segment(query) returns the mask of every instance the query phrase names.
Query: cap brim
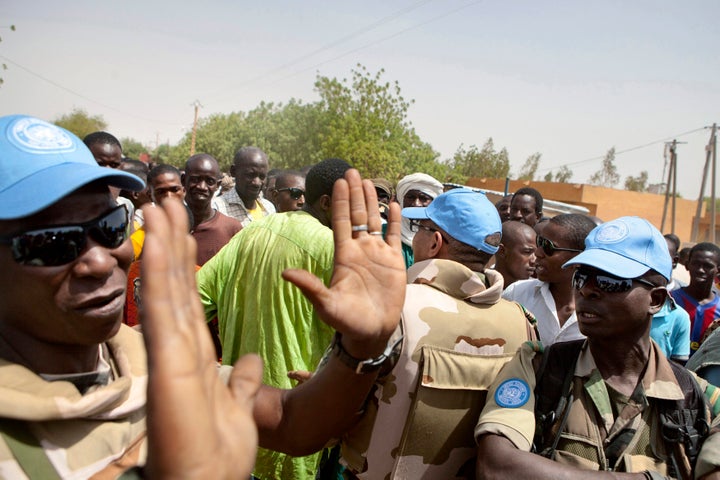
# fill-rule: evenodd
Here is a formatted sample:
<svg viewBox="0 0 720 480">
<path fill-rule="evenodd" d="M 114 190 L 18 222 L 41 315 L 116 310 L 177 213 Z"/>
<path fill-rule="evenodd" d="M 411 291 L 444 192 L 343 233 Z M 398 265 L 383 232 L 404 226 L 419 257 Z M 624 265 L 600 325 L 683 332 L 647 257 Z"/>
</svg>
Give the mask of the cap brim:
<svg viewBox="0 0 720 480">
<path fill-rule="evenodd" d="M 429 217 L 427 213 L 427 207 L 407 207 L 402 209 L 401 213 L 402 217 L 410 219 L 428 219 Z"/>
<path fill-rule="evenodd" d="M 0 220 L 14 219 L 31 215 L 49 206 L 81 187 L 97 180 L 103 180 L 107 185 L 133 191 L 139 191 L 145 188 L 144 182 L 135 175 L 118 170 L 92 165 L 87 165 L 76 163 L 64 163 L 40 171 L 23 179 L 0 193 Z"/>
<path fill-rule="evenodd" d="M 569 261 L 564 264 L 563 268 L 575 265 L 586 265 L 606 272 L 621 278 L 636 278 L 641 276 L 651 269 L 643 264 L 613 252 L 597 248 L 591 248 L 580 253 Z"/>
</svg>

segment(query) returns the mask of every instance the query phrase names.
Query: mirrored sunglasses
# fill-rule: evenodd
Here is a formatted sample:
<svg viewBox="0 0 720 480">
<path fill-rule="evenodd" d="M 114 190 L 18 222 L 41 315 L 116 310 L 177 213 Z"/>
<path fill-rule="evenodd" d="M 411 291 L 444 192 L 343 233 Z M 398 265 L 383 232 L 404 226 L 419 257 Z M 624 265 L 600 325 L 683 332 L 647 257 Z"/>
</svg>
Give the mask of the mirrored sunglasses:
<svg viewBox="0 0 720 480">
<path fill-rule="evenodd" d="M 288 188 L 280 188 L 276 190 L 279 191 L 277 192 L 288 191 L 290 196 L 293 200 L 297 200 L 306 193 L 302 189 L 291 187 Z"/>
<path fill-rule="evenodd" d="M 536 246 L 542 249 L 546 256 L 552 256 L 555 252 L 559 251 L 578 252 L 583 251 L 579 249 L 566 248 L 556 247 L 552 241 L 539 235 L 536 238 Z"/>
<path fill-rule="evenodd" d="M 646 286 L 653 288 L 658 286 L 642 278 L 622 278 L 616 277 L 605 272 L 582 268 L 577 268 L 573 275 L 572 284 L 576 291 L 584 288 L 590 280 L 593 280 L 598 289 L 607 293 L 623 293 L 631 290 L 633 281 L 637 282 Z"/>
<path fill-rule="evenodd" d="M 129 227 L 128 214 L 126 208 L 120 205 L 85 223 L 69 225 L 53 225 L 34 229 L 8 236 L 0 236 L 0 244 L 9 245 L 14 259 L 19 264 L 31 266 L 58 266 L 67 264 L 77 259 L 86 247 L 88 235 L 104 247 L 112 249 L 118 248 L 129 236 Z"/>
</svg>

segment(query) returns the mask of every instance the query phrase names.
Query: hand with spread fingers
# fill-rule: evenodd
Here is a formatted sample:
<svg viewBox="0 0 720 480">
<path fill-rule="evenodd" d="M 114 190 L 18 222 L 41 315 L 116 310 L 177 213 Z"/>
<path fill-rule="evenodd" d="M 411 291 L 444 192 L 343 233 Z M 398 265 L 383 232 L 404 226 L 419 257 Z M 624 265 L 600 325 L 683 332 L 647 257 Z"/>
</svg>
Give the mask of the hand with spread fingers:
<svg viewBox="0 0 720 480">
<path fill-rule="evenodd" d="M 257 446 L 257 430 L 252 416 L 253 402 L 261 384 L 262 364 L 258 356 L 247 355 L 237 362 L 231 376 L 229 387 L 219 380 L 217 361 L 195 285 L 195 241 L 188 233 L 187 212 L 180 202 L 168 199 L 161 208 L 155 207 L 145 209 L 146 229 L 142 268 L 142 324 L 148 355 L 149 378 L 147 403 L 149 456 L 146 468 L 148 478 L 249 478 L 254 463 Z"/>
<path fill-rule="evenodd" d="M 194 478 L 247 478 L 253 465 L 258 439 L 261 446 L 296 455 L 303 455 L 317 450 L 354 423 L 378 372 L 358 374 L 335 357 L 310 379 L 292 390 L 281 390 L 261 385 L 261 361 L 254 355 L 244 356 L 235 364 L 228 387 L 219 378 L 213 349 L 195 284 L 195 243 L 187 232 L 187 215 L 179 202 L 167 201 L 161 207 L 146 210 L 146 234 L 142 269 L 143 327 L 148 354 L 149 373 L 148 402 L 149 476 L 153 478 L 179 477 Z M 329 289 L 318 278 L 303 270 L 286 270 L 282 276 L 300 288 L 311 301 L 323 320 L 342 334 L 342 346 L 348 354 L 359 359 L 374 358 L 385 350 L 388 340 L 398 325 L 404 300 L 406 275 L 400 248 L 400 209 L 398 204 L 391 205 L 385 240 L 379 233 L 382 227 L 374 186 L 352 169 L 334 185 L 332 200 L 332 222 L 335 246 L 334 269 Z"/>
<path fill-rule="evenodd" d="M 400 249 L 400 209 L 398 204 L 391 205 L 388 226 L 385 240 L 375 233 L 381 232 L 382 220 L 377 207 L 377 196 L 372 182 L 361 180 L 358 170 L 350 169 L 344 178 L 335 183 L 332 199 L 332 224 L 335 246 L 334 269 L 329 289 L 319 279 L 304 271 L 290 270 L 283 273 L 284 278 L 298 286 L 314 305 L 323 321 L 343 334 L 343 344 L 346 350 L 358 359 L 379 354 L 385 349 L 387 340 L 398 325 L 404 300 L 406 273 Z"/>
</svg>

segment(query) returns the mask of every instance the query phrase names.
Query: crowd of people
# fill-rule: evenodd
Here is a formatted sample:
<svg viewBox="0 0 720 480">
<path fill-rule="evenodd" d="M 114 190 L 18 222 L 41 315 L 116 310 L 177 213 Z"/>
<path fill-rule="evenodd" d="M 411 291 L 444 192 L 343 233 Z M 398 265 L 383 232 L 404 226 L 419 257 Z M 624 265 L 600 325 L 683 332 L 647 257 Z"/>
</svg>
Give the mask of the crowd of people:
<svg viewBox="0 0 720 480">
<path fill-rule="evenodd" d="M 720 273 L 720 248 L 706 241 L 690 247 L 683 261 L 680 240 L 636 216 L 602 220 L 578 213 L 544 216 L 542 194 L 526 186 L 494 204 L 484 194 L 469 188 L 445 185 L 426 173 L 412 172 L 397 181 L 362 178 L 346 161 L 331 158 L 301 170 L 272 170 L 267 154 L 251 145 L 238 149 L 228 176 L 206 152 L 190 156 L 182 169 L 123 158 L 121 143 L 108 132 L 95 132 L 82 139 L 41 119 L 17 115 L 0 117 L 0 261 L 3 271 L 0 305 L 0 478 L 252 478 L 256 479 L 583 478 L 720 478 L 720 297 L 715 283 Z"/>
</svg>

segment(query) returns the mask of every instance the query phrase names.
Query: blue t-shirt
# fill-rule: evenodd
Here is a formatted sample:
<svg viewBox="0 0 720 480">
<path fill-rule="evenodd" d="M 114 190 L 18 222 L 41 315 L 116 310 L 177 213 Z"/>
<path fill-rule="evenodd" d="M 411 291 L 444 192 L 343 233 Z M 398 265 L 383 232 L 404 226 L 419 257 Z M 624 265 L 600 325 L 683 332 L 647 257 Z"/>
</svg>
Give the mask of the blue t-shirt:
<svg viewBox="0 0 720 480">
<path fill-rule="evenodd" d="M 658 345 L 667 358 L 687 359 L 690 353 L 690 321 L 689 314 L 683 309 L 677 306 L 670 296 L 666 301 L 661 310 L 653 316 L 650 334 L 651 337 Z"/>
</svg>

